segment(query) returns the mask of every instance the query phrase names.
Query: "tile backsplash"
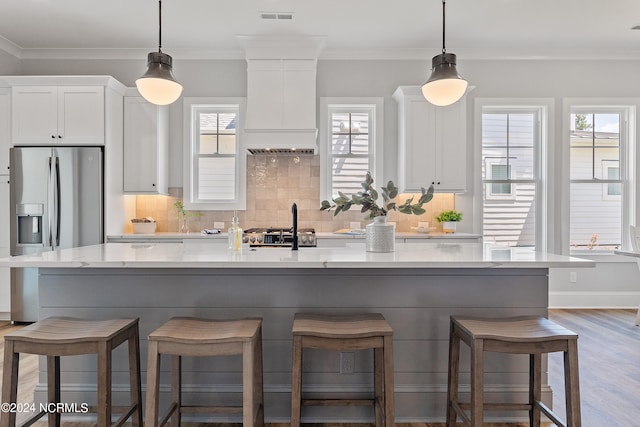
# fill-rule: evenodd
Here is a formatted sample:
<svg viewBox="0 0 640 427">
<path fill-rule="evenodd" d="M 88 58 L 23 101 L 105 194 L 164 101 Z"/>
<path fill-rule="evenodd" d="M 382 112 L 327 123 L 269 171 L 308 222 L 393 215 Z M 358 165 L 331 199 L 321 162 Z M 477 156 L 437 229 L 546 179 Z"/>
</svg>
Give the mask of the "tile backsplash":
<svg viewBox="0 0 640 427">
<path fill-rule="evenodd" d="M 238 215 L 241 227 L 245 229 L 255 227 L 290 227 L 292 219 L 291 210 L 292 203 L 297 203 L 299 224 L 299 228 L 314 228 L 319 232 L 329 232 L 344 228 L 351 228 L 351 222 L 359 222 L 362 228 L 369 222 L 355 205 L 349 212 L 341 213 L 334 217 L 333 212 L 320 211 L 320 173 L 319 156 L 261 155 L 247 157 L 247 188 L 246 211 L 239 211 Z M 182 200 L 182 188 L 169 188 L 169 196 L 138 195 L 136 199 L 136 217 L 153 217 L 157 222 L 157 232 L 178 232 L 180 227 L 174 204 L 178 200 Z M 441 225 L 434 219 L 442 210 L 455 209 L 455 198 L 453 194 L 436 194 L 431 202 L 423 206 L 427 212 L 421 216 L 401 214 L 397 212 L 390 213 L 388 220 L 396 223 L 396 230 L 400 232 L 408 232 L 420 222 L 429 222 L 430 226 L 441 230 Z M 188 223 L 190 232 L 198 232 L 204 228 L 214 228 L 214 222 L 224 222 L 224 229 L 230 227 L 233 211 L 202 211 L 189 218 Z M 398 197 L 399 204 L 412 195 L 403 194 Z"/>
</svg>

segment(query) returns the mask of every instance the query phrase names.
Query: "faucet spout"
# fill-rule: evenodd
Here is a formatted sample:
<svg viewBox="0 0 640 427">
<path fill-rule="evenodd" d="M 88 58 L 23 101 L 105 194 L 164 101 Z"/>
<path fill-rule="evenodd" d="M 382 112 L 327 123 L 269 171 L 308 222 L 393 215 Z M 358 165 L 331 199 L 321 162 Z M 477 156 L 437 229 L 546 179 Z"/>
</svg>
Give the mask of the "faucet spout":
<svg viewBox="0 0 640 427">
<path fill-rule="evenodd" d="M 292 230 L 292 250 L 297 252 L 298 248 L 298 234 L 297 236 L 298 226 L 297 207 L 296 203 L 293 203 L 292 208 L 292 215 L 293 219 Z"/>
</svg>

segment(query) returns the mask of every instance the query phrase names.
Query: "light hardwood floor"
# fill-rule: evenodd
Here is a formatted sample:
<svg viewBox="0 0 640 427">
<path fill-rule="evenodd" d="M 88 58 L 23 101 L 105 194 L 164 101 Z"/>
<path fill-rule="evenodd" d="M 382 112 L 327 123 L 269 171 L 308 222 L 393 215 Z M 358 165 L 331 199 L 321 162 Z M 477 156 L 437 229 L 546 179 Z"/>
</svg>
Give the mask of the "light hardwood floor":
<svg viewBox="0 0 640 427">
<path fill-rule="evenodd" d="M 581 393 L 582 427 L 640 427 L 640 405 L 637 400 L 640 389 L 640 327 L 634 326 L 635 310 L 550 310 L 549 318 L 578 333 Z M 559 415 L 564 418 L 564 390 L 561 354 L 552 354 L 549 358 L 549 382 L 555 392 L 553 406 Z M 30 400 L 37 377 L 37 360 L 35 356 L 22 356 L 19 383 L 19 401 L 26 402 Z M 444 427 L 439 423 L 414 423 L 412 424 L 398 424 L 397 427 Z M 373 424 L 323 424 L 322 427 L 369 427 Z M 0 336 L 17 327 L 0 322 Z M 63 421 L 63 427 L 87 427 L 89 423 L 72 423 Z M 528 424 L 492 424 L 491 427 L 520 427 Z M 269 427 L 288 427 L 288 424 L 270 424 Z M 39 421 L 35 426 L 42 427 L 46 426 L 46 421 Z M 3 340 L 0 340 L 0 355 L 3 354 Z M 0 380 L 2 375 L 2 358 L 0 358 Z M 230 425 L 216 424 L 216 427 L 229 427 Z M 305 426 L 316 427 L 320 425 L 305 424 Z M 192 424 L 188 427 L 202 427 Z"/>
</svg>

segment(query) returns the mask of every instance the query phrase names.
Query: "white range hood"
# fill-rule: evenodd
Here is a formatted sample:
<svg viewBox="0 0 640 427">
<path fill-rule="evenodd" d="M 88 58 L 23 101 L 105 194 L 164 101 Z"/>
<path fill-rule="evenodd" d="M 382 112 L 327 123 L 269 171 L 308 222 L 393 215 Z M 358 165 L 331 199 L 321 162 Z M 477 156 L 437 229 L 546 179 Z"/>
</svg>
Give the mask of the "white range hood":
<svg viewBox="0 0 640 427">
<path fill-rule="evenodd" d="M 297 39 L 293 40 L 254 38 L 245 38 L 248 79 L 247 84 L 247 107 L 244 134 L 244 147 L 252 154 L 278 153 L 305 154 L 315 154 L 317 150 L 316 99 L 316 69 L 319 46 L 318 40 Z"/>
</svg>

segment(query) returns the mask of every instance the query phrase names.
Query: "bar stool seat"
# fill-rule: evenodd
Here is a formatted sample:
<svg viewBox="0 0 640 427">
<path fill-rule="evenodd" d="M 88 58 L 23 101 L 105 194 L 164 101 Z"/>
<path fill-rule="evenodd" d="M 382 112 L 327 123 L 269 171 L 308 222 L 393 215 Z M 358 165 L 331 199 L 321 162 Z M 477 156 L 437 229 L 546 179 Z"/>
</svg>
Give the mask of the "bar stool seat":
<svg viewBox="0 0 640 427">
<path fill-rule="evenodd" d="M 37 322 L 18 330 L 5 335 L 5 348 L 2 393 L 2 402 L 15 403 L 17 398 L 19 359 L 20 353 L 26 353 L 47 356 L 48 403 L 61 403 L 60 378 L 60 356 L 98 354 L 98 389 L 97 408 L 92 408 L 97 414 L 97 426 L 102 427 L 111 426 L 112 408 L 112 350 L 124 342 L 128 342 L 131 404 L 113 425 L 120 427 L 130 416 L 134 427 L 142 426 L 142 418 L 138 319 L 87 320 L 62 317 L 52 317 Z M 0 427 L 14 427 L 16 423 L 16 412 L 1 413 Z M 60 412 L 48 413 L 50 426 L 60 426 Z M 46 414 L 43 410 L 26 421 L 27 426 Z"/>
<path fill-rule="evenodd" d="M 450 332 L 449 371 L 447 407 L 447 427 L 455 427 L 457 415 L 461 417 L 465 426 L 479 427 L 483 425 L 483 410 L 529 410 L 530 426 L 540 427 L 542 412 L 558 426 L 566 426 L 541 400 L 542 362 L 542 354 L 560 351 L 564 352 L 565 385 L 567 427 L 581 427 L 580 411 L 577 334 L 543 317 L 533 316 L 493 319 L 464 318 L 452 316 Z M 530 355 L 529 402 L 525 404 L 515 403 L 484 403 L 483 392 L 483 355 L 485 351 L 492 352 Z M 460 341 L 464 341 L 471 348 L 471 394 L 470 403 L 459 403 L 458 396 Z M 466 410 L 470 410 L 470 416 L 466 415 Z"/>
<path fill-rule="evenodd" d="M 394 425 L 394 396 L 392 328 L 381 314 L 375 313 L 348 315 L 329 315 L 296 313 L 294 317 L 292 332 L 293 337 L 292 384 L 292 404 L 291 427 L 300 427 L 301 406 L 363 405 L 374 406 L 376 423 L 377 427 L 385 426 L 390 427 Z M 374 349 L 374 399 L 302 399 L 302 354 L 304 348 L 336 350 L 355 350 Z"/>
<path fill-rule="evenodd" d="M 149 336 L 147 376 L 146 413 L 146 426 L 153 427 L 162 426 L 171 420 L 174 427 L 179 427 L 182 413 L 241 413 L 243 417 L 243 425 L 248 427 L 264 425 L 264 411 L 262 365 L 262 319 L 217 320 L 187 317 L 174 317 L 154 331 Z M 182 404 L 181 391 L 181 365 L 183 356 L 221 356 L 224 355 L 243 355 L 243 407 L 199 406 L 187 406 Z M 171 404 L 162 419 L 158 419 L 159 408 L 158 403 L 159 391 L 160 359 L 163 354 L 170 355 L 172 360 L 171 375 Z"/>
</svg>

